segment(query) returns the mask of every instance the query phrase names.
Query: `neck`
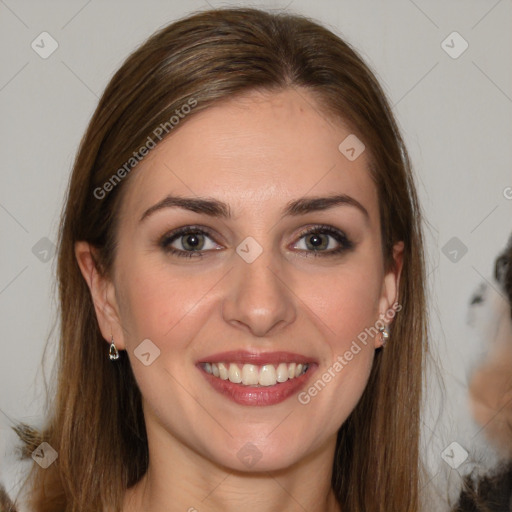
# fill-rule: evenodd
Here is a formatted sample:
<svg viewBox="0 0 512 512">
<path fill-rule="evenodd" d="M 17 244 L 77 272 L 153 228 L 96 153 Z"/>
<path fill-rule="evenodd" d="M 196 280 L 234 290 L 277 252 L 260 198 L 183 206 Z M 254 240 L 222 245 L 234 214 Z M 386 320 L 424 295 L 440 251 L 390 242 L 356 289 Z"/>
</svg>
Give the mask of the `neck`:
<svg viewBox="0 0 512 512">
<path fill-rule="evenodd" d="M 213 512 L 237 512 L 256 509 L 260 512 L 306 510 L 310 512 L 341 512 L 331 487 L 332 466 L 336 439 L 332 439 L 317 451 L 289 467 L 272 471 L 242 472 L 219 465 L 181 443 L 162 428 L 148 431 L 149 451 L 149 464 L 147 472 L 137 484 L 126 491 L 122 512 L 138 512 L 142 510 L 149 512 L 202 512 L 206 510 Z"/>
</svg>

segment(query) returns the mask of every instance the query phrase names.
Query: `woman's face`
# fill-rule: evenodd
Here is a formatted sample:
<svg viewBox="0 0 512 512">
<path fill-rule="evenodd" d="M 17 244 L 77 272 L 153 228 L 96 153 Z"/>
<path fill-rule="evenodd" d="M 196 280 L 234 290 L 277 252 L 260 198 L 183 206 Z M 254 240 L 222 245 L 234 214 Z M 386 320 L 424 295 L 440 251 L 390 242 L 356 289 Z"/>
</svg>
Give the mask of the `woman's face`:
<svg viewBox="0 0 512 512">
<path fill-rule="evenodd" d="M 127 183 L 120 216 L 118 246 L 112 282 L 105 282 L 107 302 L 97 312 L 102 332 L 109 342 L 111 328 L 117 348 L 126 350 L 142 395 L 149 438 L 191 450 L 198 455 L 231 468 L 267 470 L 287 467 L 333 442 L 340 426 L 351 413 L 363 393 L 381 337 L 365 334 L 395 303 L 401 258 L 397 247 L 398 272 L 386 274 L 382 257 L 377 192 L 367 169 L 367 153 L 338 148 L 351 131 L 326 119 L 306 91 L 288 90 L 278 93 L 252 93 L 194 114 L 135 168 Z M 194 200 L 190 208 L 176 206 L 168 196 Z M 341 196 L 341 201 L 310 201 Z M 191 226 L 192 234 L 173 232 Z M 98 305 L 106 295 L 96 290 Z"/>
</svg>

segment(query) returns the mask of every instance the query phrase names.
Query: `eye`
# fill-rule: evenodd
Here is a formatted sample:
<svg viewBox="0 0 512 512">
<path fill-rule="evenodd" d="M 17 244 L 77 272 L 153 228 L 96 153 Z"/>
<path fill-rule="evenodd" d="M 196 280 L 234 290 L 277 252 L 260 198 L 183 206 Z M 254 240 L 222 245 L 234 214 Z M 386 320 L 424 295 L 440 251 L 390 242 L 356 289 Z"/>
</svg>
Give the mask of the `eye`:
<svg viewBox="0 0 512 512">
<path fill-rule="evenodd" d="M 213 236 L 207 228 L 196 226 L 185 226 L 166 234 L 160 239 L 159 244 L 164 251 L 180 257 L 202 257 L 204 252 L 221 249 L 222 247 L 213 242 Z M 306 253 L 311 252 L 315 256 L 332 256 L 343 252 L 352 249 L 354 245 L 343 232 L 331 226 L 325 225 L 319 225 L 309 228 L 300 234 L 299 243 L 293 247 Z"/>
<path fill-rule="evenodd" d="M 325 225 L 318 225 L 312 227 L 301 233 L 299 243 L 293 248 L 298 248 L 307 252 L 312 252 L 314 256 L 330 256 L 339 254 L 354 247 L 354 245 L 343 232 L 331 226 Z"/>
<path fill-rule="evenodd" d="M 210 232 L 206 229 L 195 226 L 187 226 L 168 233 L 160 240 L 159 244 L 165 251 L 181 257 L 202 257 L 202 251 L 216 249 L 217 244 L 210 242 L 208 244 L 208 239 L 212 239 Z"/>
</svg>

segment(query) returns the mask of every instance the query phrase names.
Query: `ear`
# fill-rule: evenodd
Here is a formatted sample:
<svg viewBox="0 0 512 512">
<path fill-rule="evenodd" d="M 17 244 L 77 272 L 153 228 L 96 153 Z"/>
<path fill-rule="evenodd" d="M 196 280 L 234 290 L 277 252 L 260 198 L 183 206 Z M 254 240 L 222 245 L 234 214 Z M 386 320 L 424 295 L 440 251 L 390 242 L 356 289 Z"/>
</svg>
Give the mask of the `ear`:
<svg viewBox="0 0 512 512">
<path fill-rule="evenodd" d="M 389 325 L 393 321 L 394 315 L 391 311 L 395 312 L 401 310 L 401 305 L 392 306 L 396 303 L 398 296 L 399 285 L 403 264 L 403 260 L 404 242 L 399 240 L 393 247 L 393 257 L 394 265 L 384 276 L 379 303 L 379 318 L 385 325 Z M 381 346 L 379 337 L 375 337 L 376 348 Z"/>
<path fill-rule="evenodd" d="M 82 274 L 90 290 L 99 326 L 102 334 L 106 341 L 110 343 L 113 336 L 116 347 L 120 350 L 125 348 L 125 340 L 121 326 L 119 311 L 116 297 L 114 284 L 107 278 L 100 273 L 96 265 L 96 248 L 87 242 L 83 241 L 79 241 L 75 243 L 75 255 Z"/>
</svg>

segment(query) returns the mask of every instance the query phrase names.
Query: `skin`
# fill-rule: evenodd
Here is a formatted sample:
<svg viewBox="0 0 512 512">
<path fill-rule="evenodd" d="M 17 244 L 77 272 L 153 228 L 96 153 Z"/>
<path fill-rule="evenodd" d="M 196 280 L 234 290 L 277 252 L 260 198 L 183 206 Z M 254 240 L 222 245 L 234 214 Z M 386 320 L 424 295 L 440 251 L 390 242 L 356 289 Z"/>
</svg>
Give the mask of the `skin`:
<svg viewBox="0 0 512 512">
<path fill-rule="evenodd" d="M 213 390 L 195 366 L 197 359 L 227 350 L 287 351 L 308 355 L 320 362 L 309 382 L 314 383 L 350 346 L 359 333 L 376 322 L 396 301 L 402 261 L 403 243 L 395 245 L 396 270 L 386 273 L 382 256 L 377 191 L 367 169 L 367 151 L 351 163 L 337 148 L 351 132 L 341 124 L 327 121 L 306 91 L 288 89 L 278 93 L 251 93 L 195 114 L 154 149 L 130 178 L 121 209 L 118 252 L 111 281 L 98 275 L 91 260 L 91 248 L 85 241 L 76 243 L 76 257 L 92 294 L 101 331 L 108 344 L 112 333 L 118 350 L 126 350 L 142 393 L 150 456 L 149 471 L 138 484 L 126 492 L 123 511 L 238 511 L 242 510 L 323 512 L 340 510 L 330 487 L 337 430 L 354 408 L 363 393 L 381 336 L 371 337 L 358 354 L 305 406 L 294 395 L 278 405 L 260 407 L 240 406 Z M 211 228 L 213 237 L 205 236 L 204 257 L 182 258 L 164 252 L 157 240 L 173 229 L 194 224 Z M 161 209 L 140 222 L 143 212 L 169 194 L 215 198 L 229 204 L 233 219 L 220 219 L 174 207 Z M 356 246 L 338 255 L 315 256 L 302 231 L 319 223 L 339 228 Z M 281 211 L 289 201 L 303 197 L 323 196 L 344 192 L 360 202 L 368 212 L 368 218 L 353 205 L 339 205 L 329 209 L 281 219 Z M 263 253 L 250 265 L 236 253 L 236 247 L 249 235 L 262 246 Z M 143 366 L 133 351 L 147 337 L 162 351 L 150 366 Z M 250 441 L 262 456 L 250 469 L 236 455 Z M 327 234 L 321 250 L 329 252 L 340 244 Z M 174 247 L 183 250 L 184 237 L 171 242 Z"/>
</svg>

